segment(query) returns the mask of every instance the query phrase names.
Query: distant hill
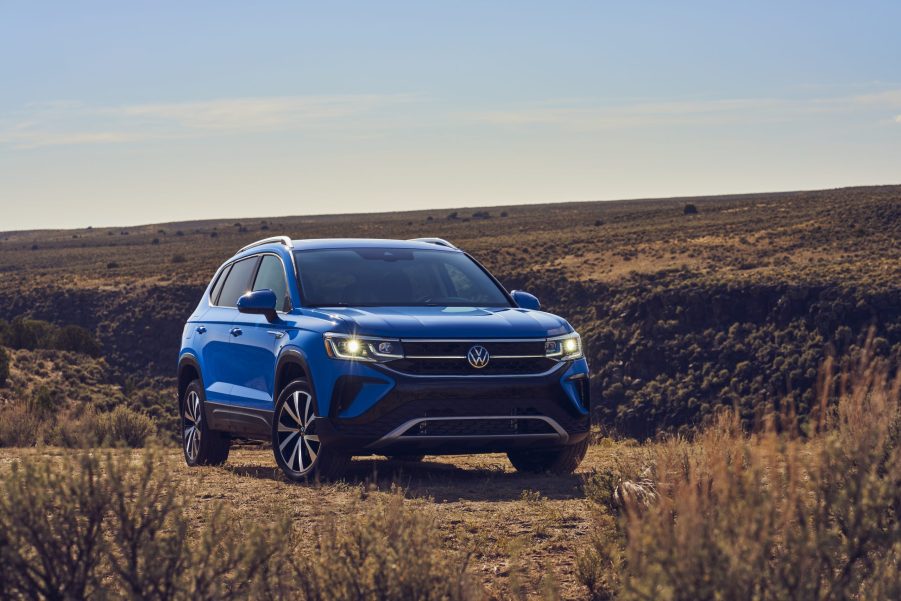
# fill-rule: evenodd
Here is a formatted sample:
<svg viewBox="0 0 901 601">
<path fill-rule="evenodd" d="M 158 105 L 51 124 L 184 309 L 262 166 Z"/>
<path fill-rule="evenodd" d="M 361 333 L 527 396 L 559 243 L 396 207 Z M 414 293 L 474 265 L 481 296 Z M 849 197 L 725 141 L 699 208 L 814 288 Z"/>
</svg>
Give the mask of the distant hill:
<svg viewBox="0 0 901 601">
<path fill-rule="evenodd" d="M 749 421 L 764 406 L 789 400 L 803 414 L 814 403 L 813 386 L 825 355 L 849 356 L 855 354 L 869 328 L 874 328 L 877 353 L 901 353 L 901 185 L 802 192 L 439 210 L 383 214 L 214 220 L 117 228 L 0 232 L 0 320 L 24 315 L 57 323 L 82 325 L 96 334 L 110 371 L 109 379 L 134 389 L 171 387 L 181 327 L 217 266 L 245 243 L 268 236 L 406 238 L 428 236 L 445 237 L 480 259 L 509 288 L 522 288 L 537 294 L 547 309 L 564 315 L 582 332 L 592 370 L 592 397 L 600 423 L 632 436 L 649 436 L 662 429 L 692 428 L 719 406 L 740 406 Z M 262 213 L 303 212 L 304 202 L 295 205 L 259 206 Z"/>
</svg>

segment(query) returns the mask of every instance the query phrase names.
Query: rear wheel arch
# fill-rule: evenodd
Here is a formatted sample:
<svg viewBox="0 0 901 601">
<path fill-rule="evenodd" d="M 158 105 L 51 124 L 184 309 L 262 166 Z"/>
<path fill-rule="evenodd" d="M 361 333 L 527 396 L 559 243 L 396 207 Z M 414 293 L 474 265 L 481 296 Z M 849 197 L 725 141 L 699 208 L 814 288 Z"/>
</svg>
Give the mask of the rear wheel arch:
<svg viewBox="0 0 901 601">
<path fill-rule="evenodd" d="M 178 383 L 178 399 L 181 401 L 189 384 L 195 380 L 199 380 L 203 388 L 203 380 L 199 364 L 195 358 L 190 355 L 185 355 L 179 362 L 177 375 Z"/>
</svg>

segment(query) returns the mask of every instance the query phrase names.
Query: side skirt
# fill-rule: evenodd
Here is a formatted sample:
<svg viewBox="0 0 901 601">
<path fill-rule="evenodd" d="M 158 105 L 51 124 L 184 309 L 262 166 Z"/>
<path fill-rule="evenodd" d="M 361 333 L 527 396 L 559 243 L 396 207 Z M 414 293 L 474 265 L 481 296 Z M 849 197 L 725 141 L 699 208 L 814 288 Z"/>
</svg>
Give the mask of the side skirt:
<svg viewBox="0 0 901 601">
<path fill-rule="evenodd" d="M 273 412 L 268 410 L 254 409 L 210 402 L 206 402 L 206 416 L 211 429 L 256 439 L 269 440 L 271 435 Z"/>
</svg>

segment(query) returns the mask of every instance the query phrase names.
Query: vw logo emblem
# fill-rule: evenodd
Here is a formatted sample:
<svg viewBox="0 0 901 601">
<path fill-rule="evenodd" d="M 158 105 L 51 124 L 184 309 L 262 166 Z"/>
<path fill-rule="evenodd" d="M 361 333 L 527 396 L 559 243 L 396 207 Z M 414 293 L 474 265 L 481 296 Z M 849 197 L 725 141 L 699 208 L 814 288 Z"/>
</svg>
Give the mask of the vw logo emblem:
<svg viewBox="0 0 901 601">
<path fill-rule="evenodd" d="M 475 345 L 470 348 L 467 354 L 467 360 L 472 367 L 479 369 L 484 367 L 489 363 L 490 357 L 488 350 L 484 347 L 479 345 Z"/>
</svg>

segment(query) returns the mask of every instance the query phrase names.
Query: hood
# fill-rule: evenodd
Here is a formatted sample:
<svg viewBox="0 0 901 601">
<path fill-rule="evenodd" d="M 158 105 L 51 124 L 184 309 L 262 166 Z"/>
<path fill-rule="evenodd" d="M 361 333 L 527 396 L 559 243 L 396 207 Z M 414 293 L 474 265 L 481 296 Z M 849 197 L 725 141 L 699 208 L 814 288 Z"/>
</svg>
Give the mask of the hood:
<svg viewBox="0 0 901 601">
<path fill-rule="evenodd" d="M 359 334 L 397 338 L 444 338 L 455 339 L 478 338 L 541 338 L 569 333 L 572 329 L 564 319 L 546 312 L 516 308 L 428 307 L 368 307 L 364 308 L 347 308 L 321 309 L 317 311 L 328 315 L 332 319 L 345 322 L 349 329 Z"/>
</svg>

